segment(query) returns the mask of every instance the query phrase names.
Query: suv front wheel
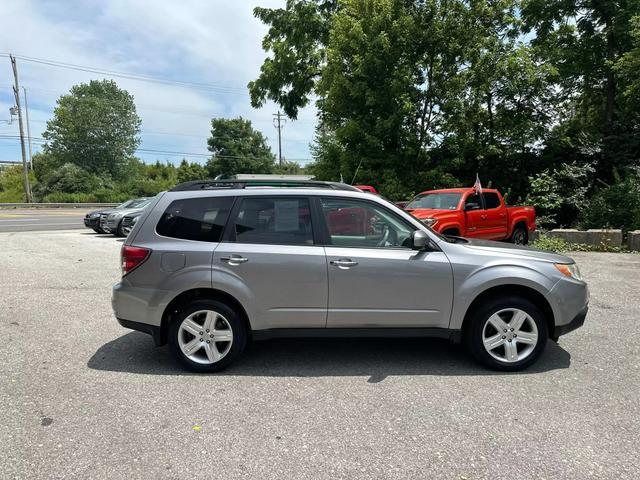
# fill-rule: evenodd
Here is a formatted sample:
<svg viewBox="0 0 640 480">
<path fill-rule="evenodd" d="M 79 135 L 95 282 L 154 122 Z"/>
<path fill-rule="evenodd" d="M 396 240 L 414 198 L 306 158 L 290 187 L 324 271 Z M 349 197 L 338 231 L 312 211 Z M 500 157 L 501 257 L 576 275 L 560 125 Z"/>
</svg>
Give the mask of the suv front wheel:
<svg viewBox="0 0 640 480">
<path fill-rule="evenodd" d="M 476 359 L 493 369 L 505 371 L 518 371 L 526 368 L 535 362 L 545 347 L 548 335 L 547 326 L 544 315 L 535 304 L 524 298 L 512 296 L 508 297 L 494 298 L 478 309 L 471 319 L 471 324 L 466 333 L 467 345 Z"/>
<path fill-rule="evenodd" d="M 204 373 L 222 370 L 235 360 L 243 352 L 246 342 L 246 330 L 241 318 L 233 309 L 221 302 L 213 300 L 198 300 L 189 304 L 177 314 L 170 327 L 169 336 L 169 342 L 172 353 L 185 368 L 195 372 Z"/>
</svg>

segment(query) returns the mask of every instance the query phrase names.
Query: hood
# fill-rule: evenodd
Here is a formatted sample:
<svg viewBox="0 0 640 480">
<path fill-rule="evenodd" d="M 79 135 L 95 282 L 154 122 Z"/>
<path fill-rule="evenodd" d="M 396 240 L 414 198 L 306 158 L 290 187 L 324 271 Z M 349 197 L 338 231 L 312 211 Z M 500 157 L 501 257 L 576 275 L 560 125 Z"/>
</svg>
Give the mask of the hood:
<svg viewBox="0 0 640 480">
<path fill-rule="evenodd" d="M 143 213 L 145 209 L 143 208 L 141 209 L 127 209 L 125 216 L 137 216 Z"/>
<path fill-rule="evenodd" d="M 529 258 L 555 263 L 574 263 L 573 259 L 567 256 L 551 252 L 544 251 L 525 246 L 495 241 L 476 239 L 464 239 L 466 243 L 461 243 L 464 247 L 475 250 L 487 251 L 497 255 L 510 255 Z"/>
<path fill-rule="evenodd" d="M 425 208 L 418 208 L 414 209 L 410 208 L 406 208 L 406 211 L 413 215 L 415 217 L 419 219 L 432 218 L 440 218 L 449 214 L 456 212 L 456 210 L 429 209 Z"/>
<path fill-rule="evenodd" d="M 111 213 L 117 209 L 111 208 L 108 209 L 104 209 L 92 211 L 87 213 L 85 216 L 88 217 L 92 215 L 99 214 L 107 214 Z"/>
</svg>

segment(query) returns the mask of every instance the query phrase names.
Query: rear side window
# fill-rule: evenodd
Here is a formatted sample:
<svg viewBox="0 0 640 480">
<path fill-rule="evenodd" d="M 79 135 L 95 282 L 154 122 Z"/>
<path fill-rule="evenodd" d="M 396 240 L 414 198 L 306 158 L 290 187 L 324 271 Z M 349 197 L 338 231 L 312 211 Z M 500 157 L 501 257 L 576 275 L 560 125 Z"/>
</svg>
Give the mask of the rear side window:
<svg viewBox="0 0 640 480">
<path fill-rule="evenodd" d="M 171 203 L 163 214 L 156 228 L 158 234 L 168 237 L 198 241 L 219 242 L 233 202 L 233 197 L 202 197 L 176 200 Z"/>
<path fill-rule="evenodd" d="M 266 197 L 249 197 L 243 199 L 234 222 L 233 229 L 236 242 L 243 243 L 285 245 L 313 245 L 313 234 L 309 201 L 307 198 L 289 197 L 270 198 Z"/>
<path fill-rule="evenodd" d="M 485 209 L 492 209 L 500 207 L 500 202 L 499 198 L 497 194 L 492 192 L 488 192 L 482 194 L 484 198 L 485 205 Z"/>
</svg>

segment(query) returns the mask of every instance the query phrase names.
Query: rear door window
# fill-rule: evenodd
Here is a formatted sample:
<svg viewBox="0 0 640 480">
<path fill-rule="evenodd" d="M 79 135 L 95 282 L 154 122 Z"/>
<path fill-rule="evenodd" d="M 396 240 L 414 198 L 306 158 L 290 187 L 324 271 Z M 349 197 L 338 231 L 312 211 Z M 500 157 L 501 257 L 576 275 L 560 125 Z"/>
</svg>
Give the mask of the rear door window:
<svg viewBox="0 0 640 480">
<path fill-rule="evenodd" d="M 200 197 L 175 200 L 169 205 L 163 214 L 156 228 L 157 233 L 164 236 L 188 240 L 212 242 L 219 242 L 233 202 L 233 197 Z"/>
<path fill-rule="evenodd" d="M 236 217 L 233 222 L 232 229 L 232 237 L 238 243 L 285 245 L 310 245 L 314 244 L 310 204 L 309 199 L 304 197 L 288 197 L 247 197 L 242 200 Z"/>
<path fill-rule="evenodd" d="M 484 199 L 485 205 L 485 209 L 492 209 L 500 207 L 500 200 L 497 194 L 493 192 L 486 192 L 482 194 Z"/>
</svg>

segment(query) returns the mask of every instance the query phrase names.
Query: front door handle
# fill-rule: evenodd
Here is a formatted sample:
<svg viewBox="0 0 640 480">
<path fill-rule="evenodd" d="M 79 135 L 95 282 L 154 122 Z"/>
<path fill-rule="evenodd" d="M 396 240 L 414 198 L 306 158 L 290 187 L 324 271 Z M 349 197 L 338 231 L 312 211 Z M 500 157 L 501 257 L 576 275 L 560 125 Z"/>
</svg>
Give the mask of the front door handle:
<svg viewBox="0 0 640 480">
<path fill-rule="evenodd" d="M 487 219 L 487 215 L 481 215 L 480 217 L 482 220 L 486 220 Z"/>
<path fill-rule="evenodd" d="M 358 265 L 358 262 L 350 260 L 351 259 L 340 259 L 338 260 L 334 260 L 330 261 L 330 264 L 341 268 L 345 268 L 352 267 Z"/>
<path fill-rule="evenodd" d="M 221 257 L 221 261 L 227 262 L 231 265 L 238 265 L 242 263 L 248 262 L 248 258 L 243 257 L 238 255 L 232 255 L 228 257 Z"/>
</svg>

